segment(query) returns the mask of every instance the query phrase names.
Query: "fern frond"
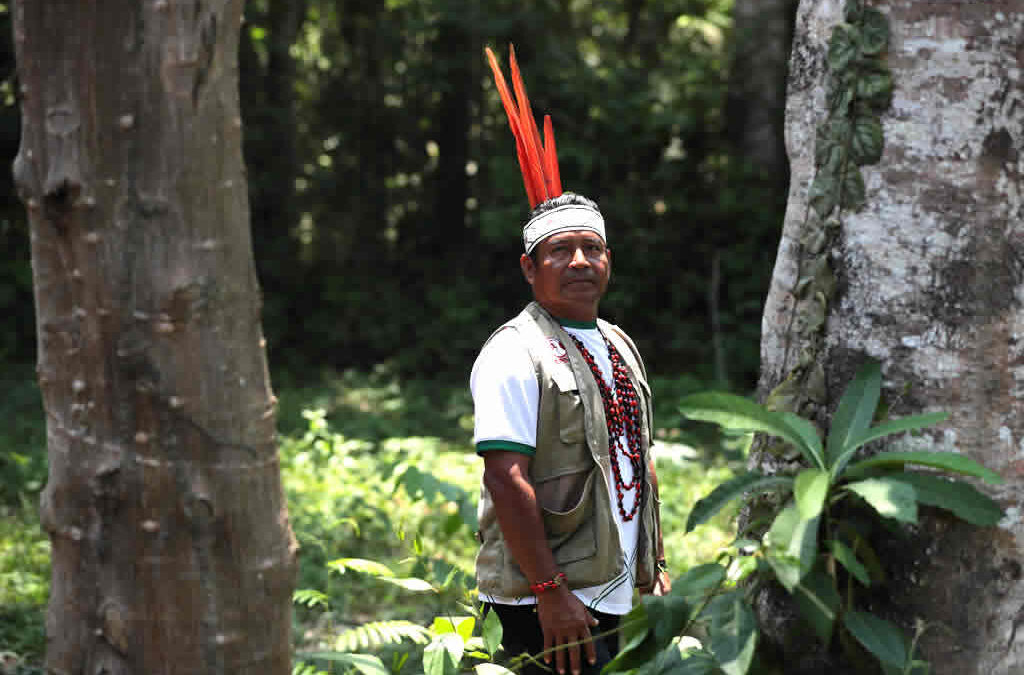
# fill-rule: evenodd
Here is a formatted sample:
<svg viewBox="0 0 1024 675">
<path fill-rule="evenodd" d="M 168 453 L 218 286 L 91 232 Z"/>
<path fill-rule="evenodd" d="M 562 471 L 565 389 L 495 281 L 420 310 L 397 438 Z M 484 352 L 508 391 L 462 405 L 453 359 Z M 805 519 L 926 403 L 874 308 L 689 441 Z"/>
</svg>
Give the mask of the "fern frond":
<svg viewBox="0 0 1024 675">
<path fill-rule="evenodd" d="M 327 595 L 314 589 L 299 589 L 293 592 L 293 603 L 309 607 L 321 606 L 327 608 L 329 603 Z"/>
<path fill-rule="evenodd" d="M 404 639 L 408 639 L 418 644 L 426 644 L 429 640 L 429 631 L 418 624 L 405 620 L 386 620 L 367 623 L 345 631 L 338 635 L 333 648 L 340 652 L 350 652 L 371 650 L 384 645 L 400 643 Z"/>
</svg>

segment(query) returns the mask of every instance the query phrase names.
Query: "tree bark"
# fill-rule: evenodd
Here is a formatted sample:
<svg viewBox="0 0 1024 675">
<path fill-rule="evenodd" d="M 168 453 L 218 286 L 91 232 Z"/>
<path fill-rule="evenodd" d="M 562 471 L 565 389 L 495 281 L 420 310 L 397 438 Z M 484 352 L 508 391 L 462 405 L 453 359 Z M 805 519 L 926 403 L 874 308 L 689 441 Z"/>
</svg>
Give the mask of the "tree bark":
<svg viewBox="0 0 1024 675">
<path fill-rule="evenodd" d="M 885 149 L 879 164 L 863 168 L 868 202 L 859 213 L 844 213 L 834 244 L 815 254 L 823 226 L 808 206 L 808 189 L 814 173 L 815 130 L 825 117 L 825 66 L 830 32 L 843 17 L 841 1 L 804 0 L 800 5 L 791 64 L 787 109 L 787 146 L 792 174 L 787 214 L 763 321 L 761 394 L 825 421 L 856 368 L 868 357 L 881 361 L 892 416 L 936 410 L 950 411 L 952 417 L 940 427 L 904 442 L 920 448 L 961 452 L 1004 474 L 1005 485 L 984 487 L 1008 509 L 999 527 L 981 529 L 933 516 L 910 533 L 916 544 L 911 553 L 889 551 L 891 608 L 907 627 L 918 617 L 942 626 L 927 632 L 923 651 L 937 674 L 1014 674 L 1024 670 L 1024 631 L 1017 632 L 1024 607 L 1024 586 L 1021 582 L 1021 540 L 1024 530 L 1020 507 L 1024 457 L 1024 200 L 1021 185 L 1024 157 L 1022 74 L 1024 70 L 1024 5 L 1018 0 L 984 2 L 890 0 L 867 3 L 888 15 L 892 26 L 887 59 L 896 83 L 891 108 L 883 117 Z M 799 292 L 802 280 L 827 277 L 834 276 L 834 295 Z M 782 644 L 791 627 L 762 614 L 773 640 Z M 769 470 L 779 469 L 780 459 L 761 452 L 755 460 Z"/>
<path fill-rule="evenodd" d="M 38 374 L 46 411 L 50 476 L 41 500 L 41 519 L 52 540 L 53 574 L 47 621 L 47 673 L 289 673 L 290 602 L 295 550 L 279 478 L 274 412 L 259 317 L 259 290 L 252 258 L 238 100 L 237 50 L 242 0 L 64 2 L 21 1 L 12 6 L 24 134 L 13 172 L 30 219 L 38 347 Z"/>
</svg>

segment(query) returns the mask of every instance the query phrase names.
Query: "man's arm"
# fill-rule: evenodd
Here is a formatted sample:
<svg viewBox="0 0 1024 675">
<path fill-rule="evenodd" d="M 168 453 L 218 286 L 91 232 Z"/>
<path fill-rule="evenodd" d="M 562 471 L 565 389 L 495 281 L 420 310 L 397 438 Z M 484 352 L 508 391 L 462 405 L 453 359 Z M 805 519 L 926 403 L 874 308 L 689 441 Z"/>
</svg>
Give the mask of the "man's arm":
<svg viewBox="0 0 1024 675">
<path fill-rule="evenodd" d="M 529 456 L 516 452 L 493 450 L 483 453 L 485 464 L 483 482 L 492 499 L 496 516 L 508 549 L 529 581 L 536 583 L 554 578 L 559 571 L 545 536 L 541 513 L 534 489 L 528 477 Z M 598 624 L 578 598 L 570 592 L 565 583 L 554 588 L 537 594 L 537 612 L 544 639 L 545 650 L 567 644 L 583 642 L 587 660 L 592 664 L 596 661 L 596 653 L 589 627 Z M 560 673 L 565 673 L 565 651 L 569 652 L 570 669 L 573 674 L 578 674 L 581 669 L 579 644 L 555 652 L 556 669 Z M 551 654 L 545 654 L 544 661 L 550 664 Z"/>
</svg>

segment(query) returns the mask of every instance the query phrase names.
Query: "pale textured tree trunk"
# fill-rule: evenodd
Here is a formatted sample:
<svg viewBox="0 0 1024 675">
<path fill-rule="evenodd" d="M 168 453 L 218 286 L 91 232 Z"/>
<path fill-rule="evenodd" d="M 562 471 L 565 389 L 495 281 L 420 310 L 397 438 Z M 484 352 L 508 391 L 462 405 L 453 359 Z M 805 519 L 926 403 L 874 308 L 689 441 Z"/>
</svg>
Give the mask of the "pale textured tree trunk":
<svg viewBox="0 0 1024 675">
<path fill-rule="evenodd" d="M 787 144 L 792 174 L 787 217 L 763 321 L 761 394 L 779 404 L 799 409 L 825 422 L 854 370 L 868 356 L 882 361 L 888 399 L 895 415 L 936 410 L 950 411 L 951 420 L 911 442 L 923 448 L 961 452 L 1004 474 L 1006 485 L 985 488 L 1008 509 L 999 527 L 981 529 L 931 517 L 914 533 L 920 546 L 886 561 L 894 575 L 892 605 L 906 627 L 918 617 L 947 626 L 930 632 L 923 645 L 936 674 L 991 674 L 1024 673 L 1024 590 L 1021 555 L 1024 460 L 1024 273 L 1024 1 L 964 2 L 960 0 L 889 0 L 867 3 L 888 15 L 892 31 L 887 60 L 896 85 L 890 110 L 882 118 L 886 148 L 879 164 L 864 168 L 868 204 L 858 213 L 843 213 L 837 236 L 829 241 L 808 202 L 808 188 L 814 173 L 815 130 L 825 116 L 825 67 L 828 39 L 844 8 L 839 0 L 803 0 L 799 9 L 791 64 L 787 111 Z M 778 640 L 787 629 L 763 615 Z M 764 452 L 757 461 L 768 468 L 780 461 Z"/>
<path fill-rule="evenodd" d="M 140 673 L 289 673 L 290 593 L 293 581 L 294 549 L 279 478 L 274 416 L 259 319 L 259 291 L 252 260 L 237 88 L 237 49 L 242 0 L 107 0 L 99 2 L 21 0 L 13 6 L 24 138 L 13 171 L 30 217 L 39 356 L 38 372 L 47 418 L 50 472 L 40 511 L 53 545 L 53 575 L 47 623 L 47 672 L 62 675 Z"/>
</svg>

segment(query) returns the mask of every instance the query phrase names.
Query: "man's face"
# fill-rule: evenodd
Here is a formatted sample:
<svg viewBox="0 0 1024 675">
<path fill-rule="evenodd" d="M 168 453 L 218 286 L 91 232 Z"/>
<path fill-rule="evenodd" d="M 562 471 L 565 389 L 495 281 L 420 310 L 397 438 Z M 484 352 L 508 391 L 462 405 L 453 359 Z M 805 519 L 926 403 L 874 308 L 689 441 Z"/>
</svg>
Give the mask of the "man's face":
<svg viewBox="0 0 1024 675">
<path fill-rule="evenodd" d="M 598 304 L 608 285 L 611 268 L 610 251 L 599 235 L 587 230 L 575 230 L 556 234 L 540 242 L 535 249 L 536 261 L 524 254 L 521 258 L 521 267 L 526 280 L 532 285 L 534 298 L 548 311 L 559 318 L 581 321 L 591 321 L 596 318 Z"/>
</svg>

